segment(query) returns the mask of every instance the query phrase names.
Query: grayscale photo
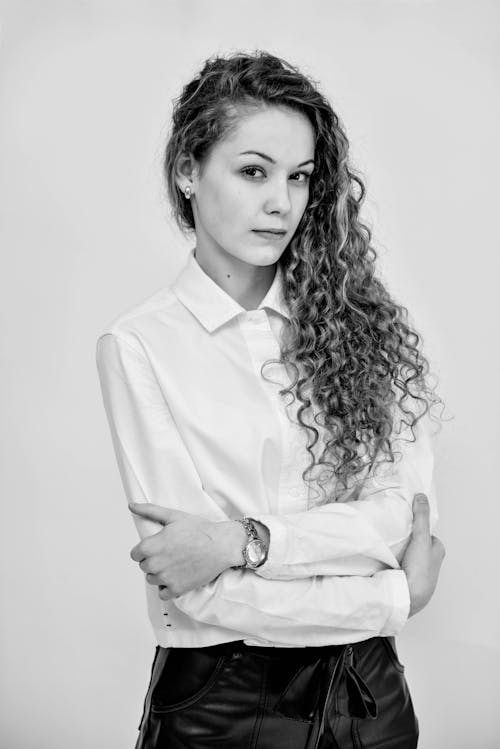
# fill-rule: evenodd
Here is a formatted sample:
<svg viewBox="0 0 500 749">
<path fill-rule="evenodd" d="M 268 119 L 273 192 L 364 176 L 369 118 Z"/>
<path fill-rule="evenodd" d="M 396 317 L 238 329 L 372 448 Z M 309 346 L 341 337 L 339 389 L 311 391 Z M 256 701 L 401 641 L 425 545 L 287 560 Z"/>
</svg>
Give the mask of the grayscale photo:
<svg viewBox="0 0 500 749">
<path fill-rule="evenodd" d="M 0 744 L 7 749 L 424 749 L 496 749 L 500 744 L 496 713 L 500 683 L 500 608 L 494 582 L 499 515 L 495 477 L 499 397 L 489 378 L 498 368 L 498 242 L 493 239 L 499 162 L 499 4 L 491 0 L 323 0 L 282 2 L 63 0 L 0 2 L 0 162 L 3 330 L 2 589 L 3 593 Z"/>
</svg>

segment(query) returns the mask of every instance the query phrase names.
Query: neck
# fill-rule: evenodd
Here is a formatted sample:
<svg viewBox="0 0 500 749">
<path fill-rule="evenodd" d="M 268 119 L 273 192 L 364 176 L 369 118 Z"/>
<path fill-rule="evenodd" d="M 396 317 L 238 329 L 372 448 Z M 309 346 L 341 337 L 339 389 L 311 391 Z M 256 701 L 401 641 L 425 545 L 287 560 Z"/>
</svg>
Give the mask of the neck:
<svg viewBox="0 0 500 749">
<path fill-rule="evenodd" d="M 264 298 L 273 282 L 276 271 L 276 263 L 266 266 L 254 266 L 226 253 L 217 255 L 205 252 L 197 246 L 194 252 L 194 257 L 204 272 L 220 287 L 246 310 L 256 309 Z"/>
</svg>

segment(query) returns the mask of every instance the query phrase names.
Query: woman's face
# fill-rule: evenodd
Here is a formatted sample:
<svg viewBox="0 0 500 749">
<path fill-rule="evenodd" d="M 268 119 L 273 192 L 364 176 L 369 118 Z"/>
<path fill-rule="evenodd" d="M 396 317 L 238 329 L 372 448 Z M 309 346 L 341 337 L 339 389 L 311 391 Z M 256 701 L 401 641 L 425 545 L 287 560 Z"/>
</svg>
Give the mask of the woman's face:
<svg viewBox="0 0 500 749">
<path fill-rule="evenodd" d="M 192 205 L 195 222 L 197 248 L 204 253 L 226 254 L 253 266 L 266 266 L 277 262 L 293 236 L 308 202 L 310 176 L 313 170 L 314 148 L 314 130 L 306 115 L 289 108 L 273 106 L 258 109 L 241 115 L 234 130 L 212 148 L 204 163 L 202 173 L 196 168 L 192 176 Z M 258 233 L 267 230 L 283 230 L 282 234 Z M 183 190 L 188 181 L 179 184 Z"/>
</svg>

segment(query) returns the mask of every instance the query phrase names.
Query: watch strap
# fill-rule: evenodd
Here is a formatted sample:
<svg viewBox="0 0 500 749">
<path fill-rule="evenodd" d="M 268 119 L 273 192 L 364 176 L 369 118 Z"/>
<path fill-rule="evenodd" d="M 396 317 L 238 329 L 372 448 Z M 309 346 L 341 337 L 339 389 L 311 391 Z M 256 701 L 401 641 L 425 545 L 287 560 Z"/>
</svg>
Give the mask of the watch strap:
<svg viewBox="0 0 500 749">
<path fill-rule="evenodd" d="M 259 538 L 254 525 L 251 518 L 244 517 L 237 520 L 244 526 L 247 534 L 248 541 L 254 540 L 258 540 Z"/>
<path fill-rule="evenodd" d="M 254 568 L 254 565 L 250 564 L 245 553 L 248 546 L 252 541 L 258 541 L 265 549 L 264 543 L 258 534 L 255 528 L 253 518 L 244 517 L 236 519 L 244 526 L 247 536 L 247 543 L 242 552 L 245 561 L 241 564 L 236 566 L 236 568 Z M 267 556 L 267 548 L 266 550 L 266 558 Z"/>
</svg>

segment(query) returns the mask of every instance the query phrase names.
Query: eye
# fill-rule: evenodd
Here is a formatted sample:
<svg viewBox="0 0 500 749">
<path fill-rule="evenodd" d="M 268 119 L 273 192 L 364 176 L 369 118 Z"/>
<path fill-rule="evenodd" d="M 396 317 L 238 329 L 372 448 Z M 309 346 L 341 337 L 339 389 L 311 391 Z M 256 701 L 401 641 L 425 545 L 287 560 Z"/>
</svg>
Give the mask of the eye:
<svg viewBox="0 0 500 749">
<path fill-rule="evenodd" d="M 264 172 L 261 167 L 252 166 L 242 168 L 241 173 L 253 179 L 255 175 L 255 174 L 252 173 L 259 172 L 264 176 L 265 176 Z"/>
<path fill-rule="evenodd" d="M 249 166 L 240 170 L 243 175 L 249 178 L 254 181 L 260 176 L 264 177 L 266 176 L 265 172 L 262 167 L 256 166 Z M 291 177 L 293 181 L 303 184 L 307 184 L 311 178 L 311 174 L 307 172 L 300 171 L 292 174 Z"/>
<path fill-rule="evenodd" d="M 295 179 L 294 181 L 306 183 L 310 180 L 311 176 L 312 175 L 306 172 L 297 172 L 292 175 L 292 177 L 296 176 L 304 178 L 302 179 Z"/>
</svg>

